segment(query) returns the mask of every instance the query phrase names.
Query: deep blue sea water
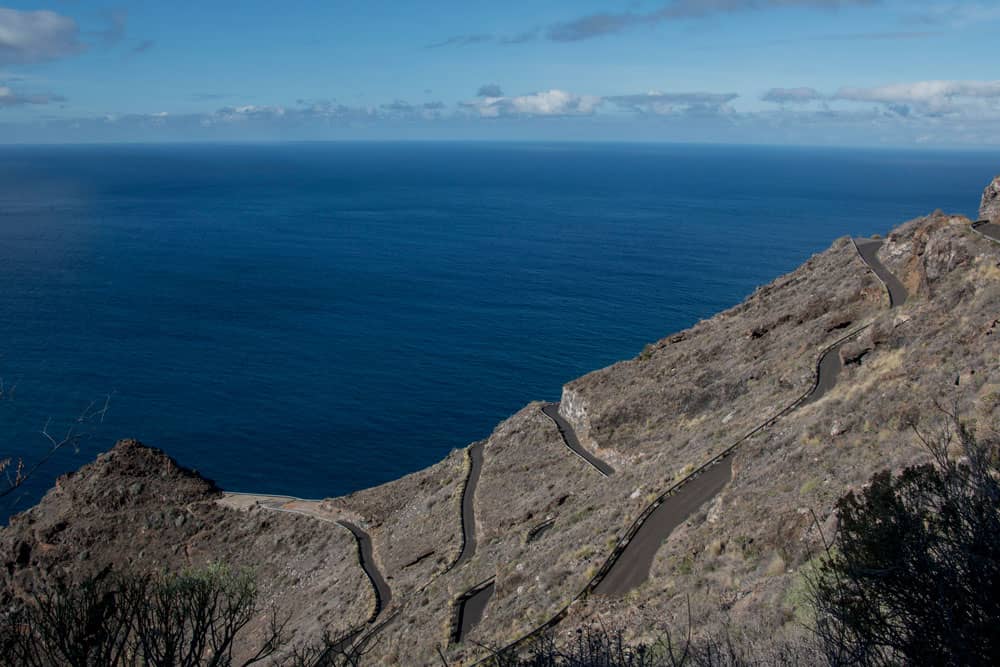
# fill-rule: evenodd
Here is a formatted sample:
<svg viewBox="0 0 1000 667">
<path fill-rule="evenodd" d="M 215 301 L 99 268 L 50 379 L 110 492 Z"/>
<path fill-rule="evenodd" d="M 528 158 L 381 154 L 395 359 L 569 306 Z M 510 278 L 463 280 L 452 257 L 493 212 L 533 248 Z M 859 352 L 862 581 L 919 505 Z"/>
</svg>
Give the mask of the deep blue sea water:
<svg viewBox="0 0 1000 667">
<path fill-rule="evenodd" d="M 874 234 L 937 208 L 974 216 L 982 187 L 1000 168 L 997 154 L 653 145 L 345 143 L 341 144 L 0 147 L 0 377 L 18 385 L 12 401 L 0 402 L 0 454 L 32 457 L 46 446 L 38 432 L 48 418 L 63 426 L 91 400 L 113 392 L 109 414 L 78 453 L 63 451 L 26 488 L 16 507 L 31 505 L 57 474 L 85 463 L 120 437 L 136 437 L 210 476 L 226 489 L 317 497 L 341 494 L 392 479 L 436 462 L 451 449 L 487 436 L 495 424 L 532 399 L 557 399 L 564 381 L 639 352 L 643 345 L 724 309 L 846 234 Z"/>
</svg>

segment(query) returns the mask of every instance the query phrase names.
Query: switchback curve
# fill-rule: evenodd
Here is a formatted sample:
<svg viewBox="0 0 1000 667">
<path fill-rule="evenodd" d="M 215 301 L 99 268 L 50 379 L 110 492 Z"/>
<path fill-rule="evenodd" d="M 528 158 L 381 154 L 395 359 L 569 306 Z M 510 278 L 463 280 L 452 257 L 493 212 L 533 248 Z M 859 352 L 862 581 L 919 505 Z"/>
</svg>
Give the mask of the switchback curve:
<svg viewBox="0 0 1000 667">
<path fill-rule="evenodd" d="M 883 243 L 881 239 L 851 239 L 859 256 L 869 267 L 884 286 L 889 297 L 890 309 L 900 306 L 908 300 L 908 292 L 896 276 L 887 269 L 879 260 L 877 254 Z M 817 382 L 813 390 L 801 405 L 811 404 L 819 400 L 835 386 L 843 365 L 839 354 L 845 340 L 830 348 L 821 356 L 817 368 Z"/>
<path fill-rule="evenodd" d="M 560 403 L 548 403 L 541 408 L 541 412 L 551 419 L 555 424 L 566 446 L 605 477 L 610 477 L 615 471 L 610 465 L 587 450 L 582 446 L 573 427 L 559 412 Z"/>
<path fill-rule="evenodd" d="M 290 496 L 267 496 L 236 492 L 225 492 L 224 496 L 232 496 L 250 498 L 258 497 L 258 505 L 265 510 L 305 516 L 318 521 L 336 524 L 348 530 L 356 540 L 359 564 L 371 583 L 375 600 L 374 609 L 368 620 L 369 624 L 374 623 L 382 612 L 389 604 L 392 598 L 391 590 L 375 563 L 371 538 L 367 533 L 355 524 L 345 520 L 334 520 L 306 510 L 286 508 L 286 505 L 294 502 L 309 503 L 317 503 L 321 501 L 303 499 Z M 361 630 L 353 631 L 350 637 L 356 636 Z"/>
<path fill-rule="evenodd" d="M 888 271 L 878 258 L 877 253 L 883 244 L 882 239 L 854 239 L 853 241 L 858 253 L 864 262 L 868 265 L 883 284 L 888 292 L 890 301 L 890 308 L 898 307 L 908 299 L 908 292 L 895 275 Z"/>
<path fill-rule="evenodd" d="M 731 479 L 732 456 L 740 445 L 758 433 L 772 426 L 783 417 L 807 403 L 815 401 L 833 386 L 833 382 L 826 379 L 836 361 L 836 375 L 840 369 L 839 351 L 843 344 L 870 327 L 870 323 L 853 330 L 828 346 L 819 354 L 812 386 L 798 398 L 769 419 L 749 432 L 721 453 L 672 486 L 648 506 L 633 523 L 624 537 L 620 539 L 604 564 L 581 592 L 565 607 L 543 624 L 504 647 L 499 653 L 506 652 L 556 626 L 566 617 L 571 605 L 594 594 L 617 595 L 632 589 L 647 578 L 653 557 L 667 535 L 694 511 L 721 491 Z M 882 241 L 861 242 L 868 252 L 864 254 L 858 243 L 852 239 L 859 256 L 875 272 L 889 293 L 890 308 L 900 305 L 906 300 L 907 294 L 901 283 L 878 261 L 876 253 Z M 612 574 L 633 542 L 639 539 L 639 544 L 630 558 L 632 562 L 621 569 L 620 573 Z M 639 536 L 648 524 L 651 528 L 649 536 Z M 665 509 L 667 500 L 678 502 Z M 700 484 L 693 484 L 698 478 L 704 478 Z M 609 578 L 611 583 L 602 585 Z M 481 660 L 474 664 L 481 664 L 486 660 Z"/>
</svg>

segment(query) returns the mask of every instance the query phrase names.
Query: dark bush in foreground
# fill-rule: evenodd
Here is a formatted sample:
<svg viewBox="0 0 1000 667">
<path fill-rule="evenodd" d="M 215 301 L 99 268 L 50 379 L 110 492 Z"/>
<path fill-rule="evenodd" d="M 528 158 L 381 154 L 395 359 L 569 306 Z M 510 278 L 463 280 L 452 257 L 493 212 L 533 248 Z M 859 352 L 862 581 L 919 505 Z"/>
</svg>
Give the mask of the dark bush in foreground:
<svg viewBox="0 0 1000 667">
<path fill-rule="evenodd" d="M 589 628 L 578 630 L 575 640 L 561 644 L 548 635 L 539 638 L 520 654 L 499 654 L 492 659 L 495 667 L 761 667 L 810 667 L 824 660 L 816 644 L 783 644 L 758 647 L 745 638 L 727 632 L 715 637 L 693 640 L 688 637 L 679 640 L 669 633 L 663 633 L 657 641 L 649 644 L 627 642 L 621 630 L 610 631 L 602 629 Z"/>
<path fill-rule="evenodd" d="M 175 574 L 141 575 L 114 573 L 103 574 L 72 587 L 61 587 L 0 615 L 0 667 L 220 667 L 245 666 L 264 661 L 283 667 L 353 667 L 360 664 L 366 638 L 358 631 L 337 639 L 327 636 L 305 644 L 290 646 L 284 624 L 276 609 L 263 608 L 253 577 L 248 572 L 235 572 L 221 565 Z M 262 618 L 268 620 L 262 624 L 252 622 Z"/>
<path fill-rule="evenodd" d="M 38 597 L 6 616 L 2 628 L 2 664 L 44 667 L 67 664 L 75 667 L 147 665 L 160 666 L 198 666 L 227 667 L 234 664 L 250 665 L 272 655 L 283 642 L 282 625 L 272 612 L 270 626 L 253 641 L 244 632 L 253 619 L 262 613 L 254 580 L 247 573 L 235 573 L 223 567 L 215 566 L 175 575 L 140 576 L 108 575 L 92 579 L 72 588 L 61 588 Z M 241 646 L 240 655 L 249 655 L 237 664 L 233 659 L 238 640 L 254 647 Z"/>
<path fill-rule="evenodd" d="M 668 633 L 653 644 L 629 644 L 621 631 L 579 630 L 575 641 L 558 642 L 549 637 L 537 638 L 530 646 L 493 657 L 497 667 L 728 667 L 817 665 L 912 665 L 975 666 L 1000 665 L 1000 479 L 997 441 L 977 441 L 952 413 L 946 426 L 930 437 L 913 429 L 932 455 L 935 463 L 907 468 L 899 474 L 878 473 L 860 493 L 849 493 L 836 504 L 841 523 L 837 537 L 810 580 L 810 596 L 817 622 L 800 644 L 782 645 L 764 636 L 749 640 L 733 633 L 678 641 Z"/>
<path fill-rule="evenodd" d="M 1000 665 L 1000 485 L 997 480 L 996 443 L 978 442 L 953 415 L 948 430 L 929 437 L 916 433 L 932 452 L 935 464 L 908 468 L 895 477 L 887 472 L 877 474 L 860 494 L 850 493 L 837 503 L 841 524 L 836 544 L 813 583 L 813 599 L 819 621 L 817 629 L 833 663 L 857 665 L 923 664 L 946 665 Z"/>
<path fill-rule="evenodd" d="M 934 463 L 905 469 L 900 474 L 878 473 L 860 493 L 850 492 L 836 504 L 840 522 L 837 537 L 808 580 L 817 625 L 798 643 L 781 643 L 765 635 L 728 632 L 706 636 L 662 634 L 654 643 L 629 643 L 623 630 L 582 629 L 568 642 L 543 635 L 527 646 L 493 655 L 496 667 L 794 667 L 812 665 L 1000 665 L 1000 480 L 997 439 L 979 441 L 951 414 L 949 426 L 932 437 L 916 432 L 933 456 Z M 0 665 L 98 667 L 229 667 L 267 660 L 283 667 L 335 667 L 360 665 L 374 629 L 290 647 L 277 611 L 262 608 L 251 576 L 214 565 L 204 570 L 151 576 L 110 574 L 39 596 L 0 617 Z"/>
</svg>

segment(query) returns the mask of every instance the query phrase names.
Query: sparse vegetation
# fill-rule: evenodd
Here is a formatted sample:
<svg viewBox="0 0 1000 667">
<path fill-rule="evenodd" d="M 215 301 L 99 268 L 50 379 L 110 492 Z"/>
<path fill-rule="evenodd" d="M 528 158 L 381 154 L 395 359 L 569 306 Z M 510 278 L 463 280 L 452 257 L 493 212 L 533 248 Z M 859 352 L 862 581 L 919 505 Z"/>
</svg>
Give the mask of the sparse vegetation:
<svg viewBox="0 0 1000 667">
<path fill-rule="evenodd" d="M 493 667 L 764 667 L 803 667 L 815 665 L 824 660 L 815 645 L 803 640 L 778 642 L 761 645 L 728 629 L 710 637 L 693 639 L 691 634 L 677 635 L 663 629 L 655 640 L 648 642 L 630 642 L 622 629 L 610 630 L 602 626 L 577 629 L 574 638 L 560 642 L 550 634 L 544 635 L 519 652 L 495 653 L 491 663 Z"/>
<path fill-rule="evenodd" d="M 247 642 L 244 630 L 264 611 L 251 575 L 216 565 L 177 574 L 142 575 L 102 574 L 74 586 L 63 585 L 35 595 L 18 609 L 9 610 L 1 627 L 3 651 L 0 661 L 3 665 L 39 667 L 74 666 L 126 666 L 139 665 L 199 667 L 223 667 L 254 664 L 273 654 L 285 641 L 284 626 L 275 609 L 269 612 L 269 623 L 251 650 L 241 646 L 247 657 L 237 662 L 233 657 L 239 641 Z"/>
<path fill-rule="evenodd" d="M 792 640 L 776 639 L 763 633 L 735 633 L 730 626 L 693 640 L 690 634 L 680 642 L 667 630 L 653 643 L 626 640 L 631 636 L 648 636 L 649 628 L 637 627 L 609 631 L 604 627 L 584 626 L 570 639 L 557 640 L 551 635 L 540 636 L 526 648 L 493 656 L 496 667 L 712 667 L 810 665 L 994 665 L 1000 663 L 1000 636 L 995 632 L 1000 615 L 1000 445 L 995 435 L 978 440 L 953 412 L 946 412 L 949 424 L 932 435 L 913 429 L 932 456 L 934 463 L 908 467 L 897 475 L 878 472 L 861 493 L 849 492 L 836 504 L 842 523 L 834 544 L 806 563 L 784 596 L 783 606 L 795 626 L 812 629 Z M 766 567 L 767 576 L 784 575 L 786 562 L 777 552 Z M 688 554 L 675 567 L 682 574 L 691 574 L 694 563 Z M 705 548 L 708 554 L 720 555 L 723 544 L 716 539 Z M 749 547 L 747 538 L 735 538 L 744 550 Z"/>
<path fill-rule="evenodd" d="M 362 518 L 371 531 L 377 557 L 403 604 L 398 618 L 381 629 L 364 664 L 467 664 L 483 656 L 480 644 L 508 641 L 544 623 L 582 591 L 629 525 L 685 465 L 695 467 L 799 396 L 813 379 L 816 351 L 842 330 L 829 327 L 874 319 L 870 352 L 844 372 L 837 390 L 747 440 L 733 460 L 734 476 L 718 500 L 696 511 L 666 539 L 651 565 L 650 581 L 622 598 L 590 597 L 573 606 L 572 618 L 616 618 L 628 623 L 624 636 L 635 645 L 649 639 L 682 597 L 690 595 L 696 638 L 716 636 L 727 622 L 736 628 L 745 661 L 721 664 L 765 664 L 775 636 L 791 636 L 816 618 L 802 590 L 803 568 L 824 550 L 820 535 L 835 536 L 838 520 L 832 504 L 850 488 L 863 489 L 878 469 L 899 471 L 928 460 L 915 446 L 907 425 L 929 413 L 933 398 L 955 390 L 971 423 L 991 423 L 998 415 L 996 360 L 1000 291 L 976 271 L 996 251 L 948 220 L 929 217 L 894 231 L 882 250 L 884 263 L 920 295 L 900 310 L 887 313 L 883 290 L 843 242 L 760 290 L 745 303 L 705 321 L 663 344 L 644 363 L 624 362 L 568 385 L 580 415 L 580 433 L 617 464 L 615 476 L 604 480 L 567 451 L 558 432 L 533 403 L 500 424 L 489 438 L 475 505 L 481 555 L 458 574 L 440 575 L 461 543 L 459 514 L 465 455 L 460 449 L 433 467 L 382 486 L 326 502 L 331 511 Z M 172 569 L 214 558 L 258 568 L 268 597 L 295 614 L 290 625 L 303 637 L 318 637 L 326 626 L 342 633 L 368 617 L 371 593 L 348 536 L 306 517 L 217 500 L 218 490 L 136 447 L 110 454 L 60 482 L 60 488 L 0 533 L 7 559 L 0 573 L 6 591 L 35 591 L 43 573 L 89 576 L 106 564 Z M 466 643 L 445 647 L 455 592 L 495 574 L 498 593 Z M 525 545 L 526 531 L 551 517 L 556 522 L 543 539 Z M 784 564 L 766 574 L 776 554 Z M 561 652 L 572 654 L 561 633 Z M 91 553 L 80 561 L 81 544 Z"/>
<path fill-rule="evenodd" d="M 837 503 L 841 524 L 837 542 L 812 581 L 812 599 L 818 615 L 817 629 L 830 658 L 840 664 L 873 665 L 918 664 L 953 665 L 1000 665 L 1000 535 L 1000 484 L 997 480 L 998 441 L 979 441 L 952 412 L 948 428 L 934 435 L 917 434 L 933 456 L 934 463 L 908 468 L 898 475 L 881 472 L 859 493 L 851 492 Z"/>
</svg>

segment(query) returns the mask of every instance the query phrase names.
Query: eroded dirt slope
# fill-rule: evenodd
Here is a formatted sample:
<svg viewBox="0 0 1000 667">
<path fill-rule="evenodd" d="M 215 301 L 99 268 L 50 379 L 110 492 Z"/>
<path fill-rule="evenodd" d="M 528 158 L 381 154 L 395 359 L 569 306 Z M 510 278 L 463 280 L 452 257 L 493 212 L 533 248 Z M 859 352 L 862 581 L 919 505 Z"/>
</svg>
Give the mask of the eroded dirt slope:
<svg viewBox="0 0 1000 667">
<path fill-rule="evenodd" d="M 468 450 L 456 451 L 435 466 L 377 488 L 316 503 L 222 495 L 213 485 L 179 468 L 163 454 L 128 442 L 61 482 L 37 507 L 16 519 L 0 536 L 8 559 L 3 581 L 7 598 L 30 591 L 38 577 L 78 577 L 108 564 L 171 567 L 214 560 L 254 565 L 275 601 L 295 610 L 294 626 L 301 637 L 364 626 L 374 604 L 371 586 L 361 570 L 353 537 L 335 522 L 349 519 L 371 536 L 374 562 L 394 592 L 366 657 L 371 664 L 440 664 L 439 650 L 452 665 L 469 664 L 486 655 L 480 644 L 502 646 L 547 621 L 577 598 L 649 503 L 671 485 L 797 400 L 814 382 L 819 352 L 854 329 L 871 325 L 838 350 L 842 368 L 832 389 L 817 401 L 798 408 L 742 443 L 732 459 L 732 480 L 715 497 L 685 519 L 656 552 L 648 580 L 623 597 L 592 595 L 571 607 L 560 629 L 600 619 L 650 629 L 668 621 L 686 623 L 688 599 L 697 628 L 727 621 L 779 634 L 795 632 L 802 612 L 801 569 L 820 546 L 820 528 L 832 536 L 834 500 L 881 469 L 899 467 L 923 459 L 909 424 L 935 421 L 935 403 L 955 401 L 976 430 L 996 427 L 1000 397 L 1000 245 L 972 232 L 968 219 L 937 214 L 901 225 L 887 237 L 877 257 L 911 292 L 905 304 L 890 310 L 886 291 L 847 237 L 721 314 L 650 345 L 640 356 L 567 383 L 560 408 L 584 446 L 615 468 L 607 478 L 568 449 L 554 423 L 533 402 L 499 425 L 482 445 L 483 466 L 472 502 L 477 541 L 466 562 L 452 567 L 462 547 L 462 497 L 469 469 Z M 488 581 L 495 583 L 481 619 L 461 645 L 449 645 L 459 597 Z"/>
<path fill-rule="evenodd" d="M 77 581 L 109 567 L 140 572 L 171 571 L 218 562 L 255 571 L 266 605 L 272 602 L 292 616 L 290 626 L 301 640 L 315 640 L 326 627 L 335 635 L 363 622 L 373 603 L 371 590 L 357 560 L 355 542 L 346 530 L 327 525 L 321 526 L 307 517 L 269 512 L 256 508 L 241 512 L 218 504 L 223 493 L 211 482 L 179 466 L 163 452 L 126 439 L 77 472 L 61 477 L 36 507 L 18 515 L 0 533 L 0 553 L 4 554 L 4 566 L 0 573 L 0 596 L 6 605 L 16 596 L 27 597 L 44 591 L 46 583 Z"/>
</svg>

